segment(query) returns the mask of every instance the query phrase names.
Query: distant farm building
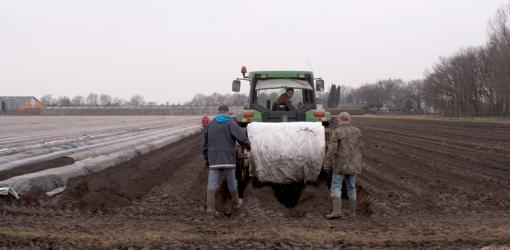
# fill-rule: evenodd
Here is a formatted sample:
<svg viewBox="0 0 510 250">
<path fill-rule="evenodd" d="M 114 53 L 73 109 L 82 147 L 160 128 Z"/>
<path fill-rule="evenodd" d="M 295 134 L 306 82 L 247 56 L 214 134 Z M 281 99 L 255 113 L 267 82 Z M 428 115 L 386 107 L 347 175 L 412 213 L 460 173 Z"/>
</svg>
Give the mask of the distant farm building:
<svg viewBox="0 0 510 250">
<path fill-rule="evenodd" d="M 0 112 L 19 111 L 27 111 L 40 110 L 45 107 L 44 106 L 38 99 L 32 96 L 0 96 Z"/>
</svg>

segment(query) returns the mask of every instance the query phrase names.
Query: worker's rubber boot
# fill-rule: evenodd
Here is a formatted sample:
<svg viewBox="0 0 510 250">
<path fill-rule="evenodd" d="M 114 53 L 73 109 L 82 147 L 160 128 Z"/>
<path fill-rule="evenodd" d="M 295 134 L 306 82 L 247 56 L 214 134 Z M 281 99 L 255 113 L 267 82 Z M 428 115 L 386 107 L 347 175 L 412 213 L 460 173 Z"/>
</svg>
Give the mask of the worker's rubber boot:
<svg viewBox="0 0 510 250">
<path fill-rule="evenodd" d="M 232 199 L 234 208 L 236 209 L 240 209 L 243 203 L 243 200 L 239 198 L 238 192 L 236 191 L 232 191 L 234 192 L 230 192 Z"/>
<path fill-rule="evenodd" d="M 325 218 L 330 219 L 342 218 L 342 202 L 341 198 L 333 198 L 332 200 L 333 208 L 333 212 L 325 216 Z"/>
<path fill-rule="evenodd" d="M 207 190 L 207 202 L 206 207 L 207 205 L 206 212 L 209 214 L 215 214 L 216 212 L 215 206 L 215 202 L 216 196 L 215 198 L 216 192 L 216 190 Z"/>
<path fill-rule="evenodd" d="M 356 200 L 349 199 L 349 208 L 347 214 L 349 218 L 355 218 L 356 216 Z"/>
</svg>

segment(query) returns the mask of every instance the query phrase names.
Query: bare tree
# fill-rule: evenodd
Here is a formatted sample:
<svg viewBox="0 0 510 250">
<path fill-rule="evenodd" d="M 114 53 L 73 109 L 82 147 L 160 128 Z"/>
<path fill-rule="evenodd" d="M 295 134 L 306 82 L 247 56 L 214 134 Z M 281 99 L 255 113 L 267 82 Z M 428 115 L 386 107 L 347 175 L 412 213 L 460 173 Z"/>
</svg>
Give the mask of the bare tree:
<svg viewBox="0 0 510 250">
<path fill-rule="evenodd" d="M 133 95 L 130 100 L 130 104 L 134 106 L 142 106 L 145 102 L 143 96 L 136 94 L 137 95 Z"/>
<path fill-rule="evenodd" d="M 365 104 L 367 108 L 375 108 L 379 110 L 383 107 L 385 107 L 391 110 L 400 110 L 402 101 L 410 98 L 419 103 L 418 97 L 421 90 L 421 81 L 412 81 L 407 83 L 400 79 L 384 79 L 386 80 L 381 80 L 374 83 L 362 85 L 361 87 L 354 89 L 347 89 L 343 95 L 343 100 L 348 103 L 356 103 Z"/>
<path fill-rule="evenodd" d="M 84 97 L 82 95 L 78 95 L 74 97 L 73 97 L 71 101 L 72 105 L 75 106 L 83 106 L 84 104 Z"/>
<path fill-rule="evenodd" d="M 52 106 L 56 105 L 56 101 L 55 100 L 52 96 L 51 94 L 47 94 L 40 98 L 40 101 L 46 106 Z"/>
<path fill-rule="evenodd" d="M 122 98 L 118 98 L 114 97 L 111 102 L 111 106 L 113 106 L 117 107 L 126 105 L 127 101 L 126 100 Z"/>
<path fill-rule="evenodd" d="M 87 98 L 86 100 L 86 104 L 89 106 L 98 106 L 98 95 L 94 93 L 90 93 Z"/>
<path fill-rule="evenodd" d="M 497 90 L 497 96 L 495 99 L 496 108 L 502 112 L 506 113 L 510 113 L 510 45 L 510 4 L 498 10 L 494 19 L 489 22 L 489 35 L 490 39 L 488 47 L 490 51 L 491 57 L 494 64 L 494 74 L 493 85 Z"/>
<path fill-rule="evenodd" d="M 353 98 L 352 94 L 353 88 L 345 85 L 340 85 L 336 88 L 340 90 L 339 97 L 339 102 L 342 103 L 353 103 Z"/>
<path fill-rule="evenodd" d="M 60 107 L 67 107 L 71 106 L 71 102 L 69 97 L 65 96 L 59 96 L 59 98 L 57 98 L 57 105 Z"/>
<path fill-rule="evenodd" d="M 101 106 L 111 106 L 112 101 L 112 97 L 110 95 L 104 94 L 100 94 L 99 98 L 99 102 Z"/>
<path fill-rule="evenodd" d="M 366 104 L 370 107 L 373 107 L 379 109 L 383 106 L 384 102 L 384 94 L 385 92 L 383 88 L 384 88 L 382 81 L 378 81 L 380 82 L 372 84 L 367 84 L 363 85 L 354 91 L 355 96 L 362 102 Z"/>
</svg>

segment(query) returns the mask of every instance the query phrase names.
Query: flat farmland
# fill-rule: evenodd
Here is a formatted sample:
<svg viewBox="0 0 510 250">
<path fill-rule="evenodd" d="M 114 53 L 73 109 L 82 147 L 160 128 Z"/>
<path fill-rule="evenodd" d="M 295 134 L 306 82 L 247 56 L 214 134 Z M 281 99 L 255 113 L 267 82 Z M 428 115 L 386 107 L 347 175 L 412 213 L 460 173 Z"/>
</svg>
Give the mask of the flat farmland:
<svg viewBox="0 0 510 250">
<path fill-rule="evenodd" d="M 322 217 L 331 209 L 326 178 L 305 188 L 302 192 L 297 206 L 290 208 L 283 206 L 275 197 L 273 187 L 248 184 L 243 194 L 245 203 L 240 211 L 230 210 L 228 191 L 223 186 L 218 195 L 220 216 L 206 215 L 204 211 L 207 175 L 201 155 L 201 135 L 198 130 L 172 141 L 139 153 L 126 160 L 117 162 L 113 166 L 68 179 L 64 190 L 51 197 L 36 189 L 28 190 L 20 199 L 0 198 L 0 246 L 7 248 L 93 248 L 140 249 L 144 248 L 175 249 L 281 249 L 386 248 L 390 249 L 433 248 L 440 249 L 449 248 L 478 249 L 487 245 L 510 245 L 510 124 L 450 121 L 391 119 L 356 117 L 353 123 L 363 131 L 366 153 L 366 166 L 358 180 L 358 218 L 354 220 L 327 220 Z M 143 132 L 143 128 L 155 132 L 182 123 L 183 127 L 200 125 L 199 117 L 99 117 L 81 118 L 55 117 L 53 124 L 40 120 L 48 117 L 0 117 L 0 153 L 12 160 L 0 164 L 12 164 L 35 155 L 45 143 L 55 143 L 48 147 L 58 152 L 69 149 L 61 145 L 98 145 L 93 143 L 84 143 L 83 132 L 100 143 L 132 137 L 121 134 Z M 88 153 L 72 151 L 71 155 L 57 153 L 59 161 L 44 159 L 44 168 L 28 161 L 30 170 L 20 165 L 0 182 L 19 176 L 66 166 L 65 157 L 70 157 L 74 164 L 96 158 Z M 134 145 L 121 146 L 102 148 L 109 154 L 125 151 Z M 170 132 L 153 136 L 159 140 L 174 133 Z M 18 125 L 3 126 L 17 119 L 24 120 Z M 24 152 L 26 157 L 12 157 Z M 153 140 L 144 140 L 145 145 Z"/>
<path fill-rule="evenodd" d="M 51 144 L 61 144 L 63 143 L 96 138 L 107 138 L 116 135 L 139 131 L 152 131 L 163 128 L 172 126 L 189 125 L 195 125 L 190 121 L 198 122 L 199 117 L 177 116 L 71 116 L 4 116 L 0 118 L 0 141 L 1 153 L 10 149 L 23 146 L 34 146 L 40 144 L 47 144 L 44 146 L 51 146 Z"/>
<path fill-rule="evenodd" d="M 121 116 L 72 117 L 34 116 L 32 117 L 1 117 L 0 140 L 0 187 L 10 187 L 14 196 L 22 195 L 35 189 L 45 192 L 57 192 L 66 187 L 67 180 L 75 177 L 88 175 L 122 163 L 138 156 L 163 147 L 174 142 L 199 132 L 200 128 L 199 117 L 192 117 L 178 116 L 174 117 L 166 116 L 157 117 L 153 116 Z"/>
<path fill-rule="evenodd" d="M 385 195 L 391 211 L 402 213 L 417 211 L 448 211 L 462 209 L 474 210 L 479 209 L 487 210 L 510 207 L 510 138 L 510 124 L 466 122 L 364 118 L 355 121 L 363 131 L 367 150 L 366 161 L 369 167 L 362 177 L 365 187 L 378 196 Z"/>
</svg>

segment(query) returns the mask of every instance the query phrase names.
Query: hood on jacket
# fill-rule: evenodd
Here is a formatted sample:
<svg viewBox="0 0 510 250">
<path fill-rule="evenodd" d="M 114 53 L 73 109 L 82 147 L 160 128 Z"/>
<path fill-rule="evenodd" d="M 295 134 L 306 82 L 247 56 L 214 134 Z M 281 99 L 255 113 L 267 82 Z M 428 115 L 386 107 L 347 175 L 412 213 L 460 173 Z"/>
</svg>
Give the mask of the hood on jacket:
<svg viewBox="0 0 510 250">
<path fill-rule="evenodd" d="M 225 123 L 231 120 L 231 117 L 225 114 L 220 114 L 214 117 L 214 121 L 215 121 L 220 124 Z"/>
</svg>

